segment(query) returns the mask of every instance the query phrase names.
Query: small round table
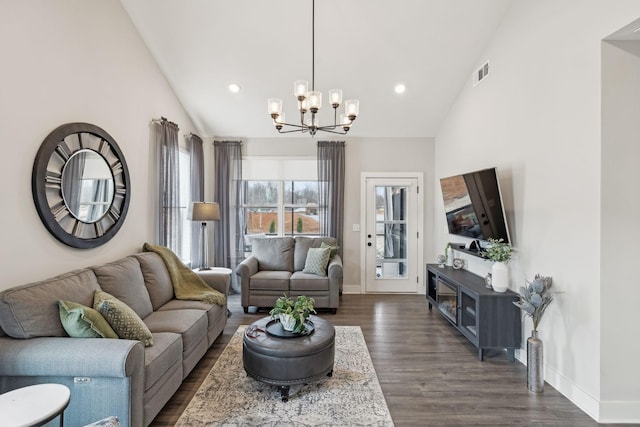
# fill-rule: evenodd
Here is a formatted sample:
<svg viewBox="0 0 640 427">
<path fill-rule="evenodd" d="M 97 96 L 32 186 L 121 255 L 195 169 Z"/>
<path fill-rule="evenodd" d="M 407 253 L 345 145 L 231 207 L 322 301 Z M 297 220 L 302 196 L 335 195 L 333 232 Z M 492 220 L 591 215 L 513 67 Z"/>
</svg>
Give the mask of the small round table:
<svg viewBox="0 0 640 427">
<path fill-rule="evenodd" d="M 259 381 L 279 387 L 282 401 L 288 402 L 290 385 L 303 384 L 332 375 L 335 355 L 335 328 L 328 322 L 316 316 L 310 316 L 309 320 L 313 323 L 313 331 L 308 335 L 302 335 L 283 337 L 275 335 L 268 331 L 267 326 L 273 321 L 269 316 L 255 322 L 248 327 L 243 337 L 243 366 L 248 375 Z"/>
<path fill-rule="evenodd" d="M 70 396 L 70 391 L 68 387 L 60 384 L 45 383 L 19 388 L 0 395 L 0 425 L 7 426 L 41 426 L 60 415 L 60 425 L 63 426 L 63 419 L 64 411 L 69 404 Z"/>
</svg>

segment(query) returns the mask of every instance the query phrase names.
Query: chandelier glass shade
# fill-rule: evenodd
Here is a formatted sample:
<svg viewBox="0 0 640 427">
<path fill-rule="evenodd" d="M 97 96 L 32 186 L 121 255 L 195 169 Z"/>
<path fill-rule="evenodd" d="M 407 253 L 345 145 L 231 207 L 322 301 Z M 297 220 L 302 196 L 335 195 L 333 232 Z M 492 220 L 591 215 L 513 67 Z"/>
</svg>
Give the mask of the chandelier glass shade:
<svg viewBox="0 0 640 427">
<path fill-rule="evenodd" d="M 272 119 L 274 126 L 279 133 L 306 132 L 313 136 L 319 131 L 341 134 L 346 134 L 359 113 L 359 101 L 352 99 L 344 101 L 344 112 L 338 116 L 338 109 L 343 103 L 341 89 L 332 89 L 328 91 L 329 103 L 334 112 L 333 124 L 320 126 L 317 115 L 322 107 L 322 92 L 315 90 L 315 0 L 312 0 L 312 78 L 310 91 L 308 80 L 294 80 L 294 95 L 297 100 L 297 107 L 300 117 L 299 123 L 287 123 L 282 107 L 282 98 L 268 98 L 268 112 Z"/>
</svg>

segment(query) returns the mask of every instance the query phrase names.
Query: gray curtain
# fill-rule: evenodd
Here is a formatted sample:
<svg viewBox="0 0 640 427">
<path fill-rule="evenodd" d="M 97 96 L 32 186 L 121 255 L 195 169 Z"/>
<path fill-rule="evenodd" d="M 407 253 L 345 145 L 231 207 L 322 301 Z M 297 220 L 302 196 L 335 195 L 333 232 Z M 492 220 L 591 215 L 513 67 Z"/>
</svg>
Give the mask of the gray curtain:
<svg viewBox="0 0 640 427">
<path fill-rule="evenodd" d="M 204 163 L 203 142 L 201 138 L 191 132 L 186 138 L 186 147 L 190 154 L 191 178 L 191 189 L 190 202 L 204 202 Z M 192 221 L 191 228 L 191 243 L 190 247 L 191 255 L 191 268 L 200 268 L 203 264 L 201 249 L 201 223 L 198 221 Z"/>
<path fill-rule="evenodd" d="M 339 253 L 342 255 L 344 224 L 344 192 L 345 170 L 345 141 L 319 141 L 317 144 L 319 195 L 320 231 L 322 236 L 329 237 L 335 237 L 340 247 Z"/>
<path fill-rule="evenodd" d="M 214 255 L 215 265 L 230 268 L 234 271 L 237 265 L 243 258 L 243 241 L 244 213 L 242 207 L 242 143 L 238 141 L 214 141 L 215 173 L 214 200 L 219 204 L 221 220 L 214 222 Z M 240 293 L 240 287 L 236 275 L 232 274 L 231 286 L 234 293 Z"/>
<path fill-rule="evenodd" d="M 179 187 L 179 159 L 178 126 L 174 123 L 170 122 L 163 118 L 161 121 L 154 121 L 156 144 L 158 152 L 158 170 L 159 196 L 158 241 L 160 245 L 168 247 L 180 256 L 181 229 L 180 222 Z"/>
</svg>

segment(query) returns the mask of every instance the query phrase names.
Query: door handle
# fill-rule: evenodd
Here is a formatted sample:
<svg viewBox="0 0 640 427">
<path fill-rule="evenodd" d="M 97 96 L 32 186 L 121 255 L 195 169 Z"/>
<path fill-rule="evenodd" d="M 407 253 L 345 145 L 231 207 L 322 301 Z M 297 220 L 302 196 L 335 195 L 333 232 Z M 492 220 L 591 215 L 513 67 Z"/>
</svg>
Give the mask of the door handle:
<svg viewBox="0 0 640 427">
<path fill-rule="evenodd" d="M 367 246 L 372 246 L 372 244 L 373 243 L 369 242 L 368 241 Z"/>
</svg>

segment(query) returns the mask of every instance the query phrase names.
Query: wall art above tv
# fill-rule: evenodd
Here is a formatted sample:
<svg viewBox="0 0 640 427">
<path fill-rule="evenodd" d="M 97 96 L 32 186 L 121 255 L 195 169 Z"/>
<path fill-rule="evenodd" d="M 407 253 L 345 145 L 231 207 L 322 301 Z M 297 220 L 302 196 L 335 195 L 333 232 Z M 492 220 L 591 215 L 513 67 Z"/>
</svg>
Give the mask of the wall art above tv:
<svg viewBox="0 0 640 427">
<path fill-rule="evenodd" d="M 447 223 L 450 234 L 480 240 L 501 239 L 511 244 L 496 169 L 491 168 L 444 178 L 440 180 Z"/>
</svg>

